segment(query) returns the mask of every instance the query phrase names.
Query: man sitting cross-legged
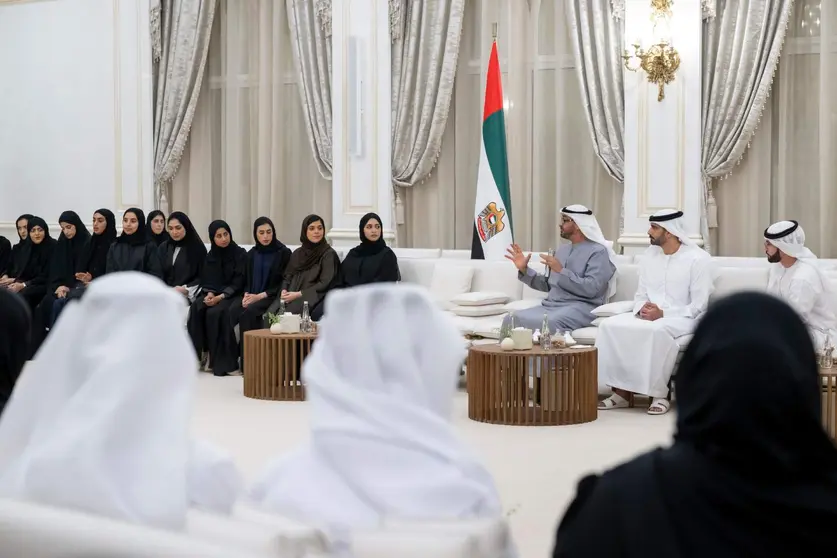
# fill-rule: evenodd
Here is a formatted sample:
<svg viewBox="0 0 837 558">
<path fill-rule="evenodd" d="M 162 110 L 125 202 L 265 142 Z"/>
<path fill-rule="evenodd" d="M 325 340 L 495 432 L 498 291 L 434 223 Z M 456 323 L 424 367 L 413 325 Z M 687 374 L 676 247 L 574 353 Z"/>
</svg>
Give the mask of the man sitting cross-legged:
<svg viewBox="0 0 837 558">
<path fill-rule="evenodd" d="M 608 318 L 600 324 L 596 344 L 598 351 L 599 381 L 613 388 L 614 394 L 599 404 L 600 410 L 628 407 L 634 393 L 647 395 L 654 398 L 647 414 L 665 414 L 670 409 L 669 394 L 669 381 L 679 350 L 676 339 L 692 332 L 700 316 L 705 312 L 713 286 L 710 256 L 685 235 L 681 211 L 665 210 L 651 215 L 649 235 L 651 244 L 640 263 L 639 282 L 632 312 Z"/>
<path fill-rule="evenodd" d="M 533 329 L 540 329 L 546 313 L 551 332 L 561 332 L 589 326 L 594 318 L 590 311 L 606 302 L 607 296 L 615 286 L 614 279 L 616 268 L 612 261 L 615 257 L 610 243 L 606 241 L 591 210 L 581 205 L 572 205 L 563 208 L 560 235 L 571 243 L 562 245 L 554 256 L 541 254 L 541 262 L 548 268 L 547 275 L 539 274 L 529 267 L 530 256 L 525 255 L 517 244 L 513 244 L 508 250 L 506 258 L 512 261 L 518 269 L 518 278 L 533 289 L 549 293 L 541 305 L 515 313 L 515 325 Z"/>
</svg>

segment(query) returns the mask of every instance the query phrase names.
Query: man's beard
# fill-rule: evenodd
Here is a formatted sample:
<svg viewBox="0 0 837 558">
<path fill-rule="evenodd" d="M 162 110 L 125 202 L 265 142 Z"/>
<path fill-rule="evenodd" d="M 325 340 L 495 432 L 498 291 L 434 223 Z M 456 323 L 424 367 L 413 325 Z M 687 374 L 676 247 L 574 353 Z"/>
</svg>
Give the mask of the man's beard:
<svg viewBox="0 0 837 558">
<path fill-rule="evenodd" d="M 649 235 L 650 243 L 653 246 L 661 246 L 663 243 L 663 239 L 662 235 L 659 237 L 655 237 L 651 235 Z"/>
<path fill-rule="evenodd" d="M 773 255 L 767 254 L 767 259 L 769 263 L 779 263 L 781 260 L 781 253 L 777 250 Z"/>
<path fill-rule="evenodd" d="M 573 233 L 568 233 L 564 231 L 563 226 L 559 231 L 560 238 L 567 239 L 571 238 L 572 234 Z"/>
</svg>

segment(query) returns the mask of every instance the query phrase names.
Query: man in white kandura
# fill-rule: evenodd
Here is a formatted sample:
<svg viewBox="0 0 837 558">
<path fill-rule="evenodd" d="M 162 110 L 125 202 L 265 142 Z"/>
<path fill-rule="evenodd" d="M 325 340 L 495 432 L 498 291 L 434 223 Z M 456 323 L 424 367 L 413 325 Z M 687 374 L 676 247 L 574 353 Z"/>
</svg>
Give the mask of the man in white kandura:
<svg viewBox="0 0 837 558">
<path fill-rule="evenodd" d="M 651 244 L 640 263 L 639 282 L 632 312 L 607 318 L 600 324 L 597 339 L 599 375 L 600 382 L 613 388 L 614 394 L 599 404 L 600 411 L 631 406 L 633 393 L 648 395 L 653 399 L 647 414 L 658 415 L 667 413 L 670 408 L 669 396 L 669 380 L 679 351 L 678 338 L 691 334 L 699 318 L 706 310 L 713 285 L 711 258 L 686 235 L 681 211 L 667 209 L 651 215 L 649 234 Z"/>
<path fill-rule="evenodd" d="M 533 289 L 548 293 L 541 305 L 515 312 L 515 325 L 535 329 L 540 329 L 544 314 L 548 318 L 550 329 L 554 332 L 570 331 L 589 326 L 595 317 L 590 312 L 605 303 L 616 290 L 616 276 L 615 256 L 611 242 L 606 240 L 592 211 L 581 205 L 571 205 L 561 209 L 560 237 L 570 242 L 559 247 L 555 255 L 540 254 L 541 262 L 546 266 L 547 274 L 540 274 L 528 266 L 531 255 L 526 256 L 517 244 L 510 245 L 506 258 L 512 261 L 518 269 L 518 279 Z M 510 320 L 508 315 L 503 322 Z"/>
<path fill-rule="evenodd" d="M 821 353 L 827 341 L 832 345 L 837 341 L 837 296 L 830 282 L 817 263 L 817 256 L 809 249 L 805 247 L 805 233 L 797 221 L 780 221 L 768 227 L 764 232 L 766 256 L 771 265 L 768 283 L 768 292 L 786 302 L 796 310 L 808 327 L 817 351 Z"/>
</svg>

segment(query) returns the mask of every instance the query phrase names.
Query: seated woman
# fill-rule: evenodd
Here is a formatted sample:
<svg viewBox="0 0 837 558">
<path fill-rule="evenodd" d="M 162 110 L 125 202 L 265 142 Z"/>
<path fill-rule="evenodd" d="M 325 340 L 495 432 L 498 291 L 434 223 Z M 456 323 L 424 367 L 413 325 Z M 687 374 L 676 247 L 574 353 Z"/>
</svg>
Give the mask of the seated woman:
<svg viewBox="0 0 837 558">
<path fill-rule="evenodd" d="M 89 284 L 95 279 L 105 274 L 107 262 L 108 253 L 116 238 L 115 216 L 109 209 L 101 208 L 93 213 L 93 234 L 87 244 L 83 254 L 79 271 L 75 273 L 76 284 L 74 288 L 69 291 L 65 297 L 56 299 L 53 304 L 52 311 L 47 327 L 52 327 L 68 301 L 80 298 Z"/>
<path fill-rule="evenodd" d="M 195 299 L 199 287 L 200 279 L 207 253 L 204 243 L 186 214 L 177 211 L 170 214 L 168 221 L 168 230 L 170 238 L 159 247 L 159 257 L 161 262 L 164 282 L 191 301 Z"/>
<path fill-rule="evenodd" d="M 239 344 L 241 357 L 243 358 L 243 341 L 245 332 L 265 327 L 263 317 L 275 300 L 281 288 L 284 274 L 291 256 L 291 250 L 275 237 L 275 228 L 273 223 L 268 217 L 260 217 L 253 224 L 253 235 L 255 244 L 248 254 L 246 268 L 245 292 L 243 298 L 233 303 L 230 313 L 233 326 L 239 325 Z"/>
<path fill-rule="evenodd" d="M 195 350 L 206 370 L 211 370 L 215 376 L 238 375 L 238 353 L 233 326 L 230 317 L 230 309 L 235 300 L 244 290 L 246 259 L 246 251 L 234 242 L 229 225 L 225 221 L 216 220 L 209 225 L 209 233 L 212 246 L 205 262 L 200 282 L 200 291 L 190 309 L 187 328 Z"/>
<path fill-rule="evenodd" d="M 147 273 L 162 279 L 162 268 L 156 246 L 153 240 L 149 240 L 146 230 L 146 226 L 143 211 L 137 208 L 130 208 L 124 212 L 122 223 L 123 232 L 112 246 L 107 257 L 106 273 L 129 271 L 137 271 Z"/>
<path fill-rule="evenodd" d="M 374 213 L 368 213 L 361 218 L 359 225 L 359 231 L 361 244 L 351 250 L 341 264 L 341 287 L 348 288 L 378 282 L 395 282 L 400 281 L 400 274 L 396 255 L 387 245 L 384 239 L 380 217 Z"/>
<path fill-rule="evenodd" d="M 323 527 L 337 535 L 346 529 L 378 527 L 384 520 L 452 520 L 474 518 L 502 518 L 503 509 L 490 474 L 463 446 L 451 423 L 454 396 L 465 351 L 455 324 L 433 302 L 422 288 L 406 285 L 377 285 L 330 293 L 323 327 L 303 367 L 311 413 L 311 441 L 295 452 L 283 455 L 267 467 L 250 492 L 251 499 L 266 510 Z"/>
<path fill-rule="evenodd" d="M 28 236 L 28 221 L 34 217 L 29 214 L 23 214 L 16 221 L 16 227 L 19 238 L 19 241 L 12 248 L 11 258 L 5 270 L 0 277 L 0 287 L 7 286 L 14 282 L 15 278 L 22 270 L 28 260 L 29 251 L 31 247 Z"/>
<path fill-rule="evenodd" d="M 0 288 L 0 417 L 4 408 L 10 398 L 16 382 L 30 353 L 29 345 L 31 326 L 31 313 L 24 300 L 19 296 L 5 289 Z"/>
<path fill-rule="evenodd" d="M 12 257 L 12 246 L 9 240 L 0 234 L 0 277 L 6 276 L 8 271 L 11 266 Z"/>
<path fill-rule="evenodd" d="M 184 313 L 182 298 L 157 280 L 140 273 L 121 273 L 94 280 L 80 302 L 68 306 L 38 357 L 29 364 L 6 407 L 0 425 L 0 497 L 33 502 L 90 513 L 138 524 L 173 530 L 183 529 L 189 507 L 208 507 L 216 513 L 229 513 L 241 489 L 241 477 L 229 456 L 191 436 L 191 411 L 197 380 L 193 351 L 182 325 Z"/>
<path fill-rule="evenodd" d="M 27 258 L 13 282 L 6 287 L 10 290 L 19 293 L 27 302 L 33 311 L 41 301 L 47 292 L 49 280 L 52 256 L 55 248 L 56 240 L 50 237 L 48 225 L 42 218 L 36 216 L 28 220 L 28 235 L 30 246 L 26 252 Z"/>
<path fill-rule="evenodd" d="M 170 239 L 170 236 L 166 229 L 166 216 L 161 210 L 153 210 L 148 215 L 146 222 L 146 232 L 148 239 L 153 241 L 155 245 L 159 247 L 165 242 Z"/>
<path fill-rule="evenodd" d="M 272 304 L 269 312 L 274 313 L 279 309 L 280 302 L 285 302 L 285 312 L 301 314 L 306 301 L 313 320 L 318 320 L 322 315 L 321 304 L 329 290 L 333 288 L 339 279 L 340 260 L 337 254 L 325 238 L 325 226 L 322 218 L 313 214 L 306 217 L 302 224 L 300 239 L 302 246 L 293 252 L 285 274 L 279 299 Z"/>
<path fill-rule="evenodd" d="M 61 232 L 51 259 L 49 281 L 46 294 L 36 308 L 33 317 L 32 346 L 33 353 L 37 351 L 45 336 L 46 330 L 50 325 L 54 302 L 60 299 L 64 299 L 79 283 L 75 275 L 81 271 L 83 260 L 90 237 L 90 233 L 75 211 L 65 211 L 59 217 Z"/>
</svg>

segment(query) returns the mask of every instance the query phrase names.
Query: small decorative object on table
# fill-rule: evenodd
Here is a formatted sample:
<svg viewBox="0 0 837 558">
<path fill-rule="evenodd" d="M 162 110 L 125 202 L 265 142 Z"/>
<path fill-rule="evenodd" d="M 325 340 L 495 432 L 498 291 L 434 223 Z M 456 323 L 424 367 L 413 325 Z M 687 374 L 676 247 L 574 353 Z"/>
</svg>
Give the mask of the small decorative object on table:
<svg viewBox="0 0 837 558">
<path fill-rule="evenodd" d="M 567 347 L 571 347 L 577 344 L 577 343 L 572 336 L 569 330 L 564 333 L 564 345 Z"/>
<path fill-rule="evenodd" d="M 265 320 L 268 326 L 270 333 L 275 335 L 283 333 L 282 330 L 281 319 L 282 321 L 282 314 L 277 314 L 267 313 L 265 316 Z"/>
<path fill-rule="evenodd" d="M 527 350 L 533 348 L 533 333 L 531 329 L 521 327 L 513 329 L 511 336 L 516 350 Z"/>
<path fill-rule="evenodd" d="M 832 343 L 830 335 L 827 335 L 822 351 L 820 358 L 820 367 L 826 369 L 832 368 L 833 364 L 833 358 L 832 354 L 835 348 Z"/>
<path fill-rule="evenodd" d="M 311 321 L 309 309 L 309 305 L 308 301 L 304 301 L 303 308 L 300 326 L 302 332 L 307 333 L 311 332 Z"/>
<path fill-rule="evenodd" d="M 542 349 L 547 349 L 551 348 L 551 336 L 549 328 L 548 315 L 544 312 L 542 326 L 540 332 L 540 345 Z"/>
<path fill-rule="evenodd" d="M 511 351 L 515 349 L 514 341 L 513 341 L 511 337 L 505 337 L 500 343 L 500 347 L 505 351 Z"/>
</svg>

